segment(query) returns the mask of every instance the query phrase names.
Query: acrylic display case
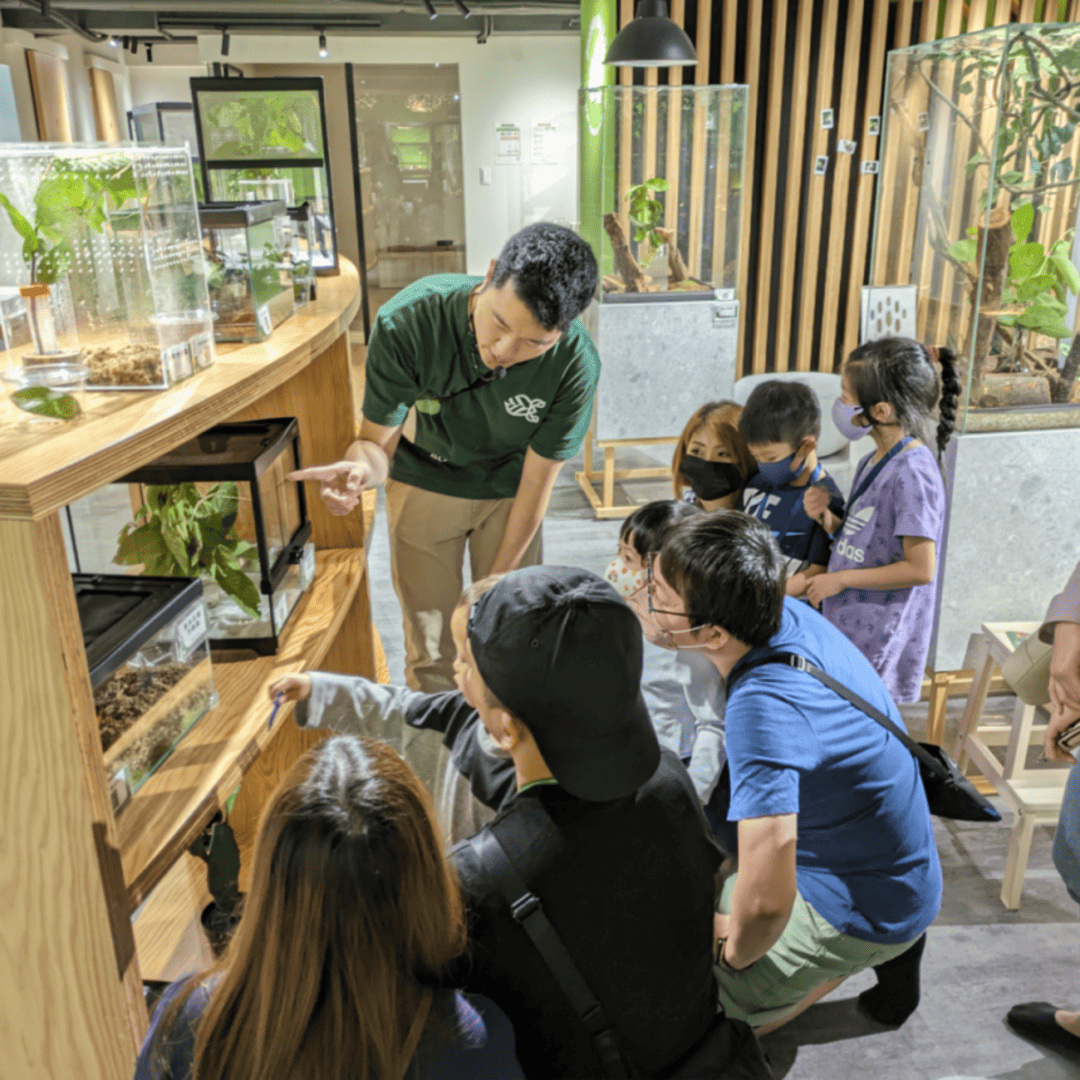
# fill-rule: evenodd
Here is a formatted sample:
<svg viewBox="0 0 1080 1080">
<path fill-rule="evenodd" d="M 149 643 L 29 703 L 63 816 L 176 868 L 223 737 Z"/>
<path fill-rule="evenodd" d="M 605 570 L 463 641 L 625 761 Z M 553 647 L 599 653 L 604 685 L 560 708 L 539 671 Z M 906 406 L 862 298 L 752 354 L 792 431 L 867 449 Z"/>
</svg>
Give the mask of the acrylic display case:
<svg viewBox="0 0 1080 1080">
<path fill-rule="evenodd" d="M 1077 374 L 1080 363 L 1076 321 L 1080 258 L 1076 235 L 1080 189 L 1080 25 L 1047 23 L 1034 25 L 1015 24 L 890 52 L 884 106 L 883 146 L 872 263 L 874 284 L 916 286 L 916 336 L 926 343 L 951 345 L 962 359 L 963 383 L 956 430 L 965 433 L 1080 426 Z"/>
<path fill-rule="evenodd" d="M 131 572 L 166 577 L 201 577 L 212 649 L 252 649 L 267 656 L 276 652 L 278 640 L 296 604 L 314 576 L 315 557 L 303 486 L 284 479 L 288 472 L 301 467 L 298 424 L 293 417 L 220 424 L 69 508 L 71 562 L 77 570 L 99 573 Z"/>
<path fill-rule="evenodd" d="M 208 641 L 208 626 L 200 581 L 115 575 L 74 574 L 73 579 L 103 753 L 114 810 L 119 810 L 138 787 L 159 767 L 190 728 L 216 703 Z"/>
<path fill-rule="evenodd" d="M 256 342 L 265 340 L 279 324 L 293 314 L 295 302 L 292 254 L 292 224 L 286 204 L 282 202 L 203 203 L 199 209 L 211 305 L 213 311 L 216 341 Z"/>
<path fill-rule="evenodd" d="M 31 342 L 9 348 L 9 366 L 79 360 L 90 368 L 89 389 L 164 389 L 214 362 L 213 335 L 190 157 L 187 149 L 133 145 L 3 144 L 0 153 L 0 286 L 20 288 Z"/>
<path fill-rule="evenodd" d="M 315 244 L 314 221 L 308 204 L 304 203 L 299 206 L 289 206 L 289 215 L 291 230 L 289 238 L 289 252 L 292 268 L 294 295 L 296 307 L 304 306 L 316 298 L 316 278 L 312 260 Z"/>
<path fill-rule="evenodd" d="M 157 102 L 134 106 L 127 114 L 130 139 L 136 143 L 153 145 L 174 146 L 187 145 L 192 157 L 198 201 L 204 201 L 203 181 L 198 158 L 198 142 L 195 128 L 193 105 L 189 102 Z"/>
<path fill-rule="evenodd" d="M 601 302 L 636 302 L 677 298 L 736 299 L 742 195 L 747 88 L 743 86 L 695 86 L 675 87 L 615 86 L 580 90 L 583 131 L 601 135 L 599 161 L 601 230 L 596 253 L 602 272 Z"/>
<path fill-rule="evenodd" d="M 322 77 L 295 78 L 191 79 L 200 159 L 209 202 L 245 201 L 249 198 L 281 198 L 287 184 L 292 190 L 289 206 L 309 202 L 314 230 L 313 264 L 317 273 L 337 273 L 337 256 Z"/>
</svg>

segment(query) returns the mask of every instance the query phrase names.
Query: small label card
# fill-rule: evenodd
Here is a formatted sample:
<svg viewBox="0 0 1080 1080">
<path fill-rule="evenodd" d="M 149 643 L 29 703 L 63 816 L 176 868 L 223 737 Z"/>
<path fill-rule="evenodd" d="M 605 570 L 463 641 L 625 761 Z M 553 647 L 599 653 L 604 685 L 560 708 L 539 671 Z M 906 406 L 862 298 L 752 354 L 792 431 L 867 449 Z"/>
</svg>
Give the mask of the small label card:
<svg viewBox="0 0 1080 1080">
<path fill-rule="evenodd" d="M 917 127 L 920 132 L 925 132 L 929 130 L 929 117 L 928 112 L 919 112 L 917 119 Z"/>
<path fill-rule="evenodd" d="M 821 110 L 821 129 L 831 130 L 834 126 L 834 110 L 830 108 Z"/>
<path fill-rule="evenodd" d="M 879 162 L 876 160 L 867 160 L 862 162 L 861 167 L 861 172 L 864 174 L 873 174 L 875 175 L 879 173 Z"/>
<path fill-rule="evenodd" d="M 877 136 L 880 134 L 881 122 L 881 116 L 871 116 L 868 118 L 867 131 L 868 136 Z"/>
<path fill-rule="evenodd" d="M 837 152 L 849 155 L 854 155 L 857 146 L 856 142 L 848 140 L 838 140 L 837 145 Z"/>
<path fill-rule="evenodd" d="M 828 155 L 820 155 L 815 158 L 814 167 L 814 174 L 821 176 L 826 175 L 829 160 Z"/>
</svg>

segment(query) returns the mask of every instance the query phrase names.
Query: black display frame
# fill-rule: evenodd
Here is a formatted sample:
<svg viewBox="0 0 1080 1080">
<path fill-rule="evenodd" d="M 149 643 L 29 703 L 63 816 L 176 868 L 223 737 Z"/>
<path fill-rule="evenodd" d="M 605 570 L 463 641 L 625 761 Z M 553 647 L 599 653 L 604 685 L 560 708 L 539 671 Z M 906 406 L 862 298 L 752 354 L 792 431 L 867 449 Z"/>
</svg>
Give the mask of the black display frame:
<svg viewBox="0 0 1080 1080">
<path fill-rule="evenodd" d="M 315 267 L 316 276 L 334 276 L 340 273 L 340 256 L 337 235 L 337 221 L 334 204 L 325 101 L 324 79 L 320 76 L 299 76 L 295 77 L 239 78 L 207 77 L 192 77 L 190 81 L 200 162 L 206 203 L 228 200 L 214 200 L 209 175 L 214 171 L 240 171 L 250 169 L 320 169 L 324 170 L 331 228 L 330 235 L 333 247 L 333 266 Z M 262 158 L 215 160 L 212 165 L 207 161 L 204 139 L 202 113 L 199 100 L 200 93 L 232 93 L 240 90 L 272 92 L 289 91 L 316 91 L 318 99 L 322 144 L 322 156 L 310 158 Z"/>
</svg>

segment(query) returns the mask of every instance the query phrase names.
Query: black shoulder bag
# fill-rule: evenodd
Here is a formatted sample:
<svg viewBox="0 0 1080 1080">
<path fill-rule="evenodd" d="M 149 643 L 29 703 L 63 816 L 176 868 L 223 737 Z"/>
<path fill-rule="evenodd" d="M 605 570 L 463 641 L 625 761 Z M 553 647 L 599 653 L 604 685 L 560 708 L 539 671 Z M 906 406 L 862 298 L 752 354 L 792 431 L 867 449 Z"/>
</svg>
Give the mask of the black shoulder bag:
<svg viewBox="0 0 1080 1080">
<path fill-rule="evenodd" d="M 978 822 L 996 822 L 1001 820 L 1001 815 L 961 772 L 955 763 L 940 746 L 930 743 L 916 743 L 885 714 L 801 655 L 788 652 L 775 652 L 740 666 L 729 679 L 727 688 L 729 696 L 735 682 L 752 669 L 767 664 L 783 664 L 808 673 L 867 715 L 899 739 L 918 761 L 921 778 L 931 813 L 939 817 Z"/>
<path fill-rule="evenodd" d="M 489 826 L 468 840 L 489 880 L 494 883 L 509 905 L 514 918 L 526 932 L 552 974 L 569 1004 L 590 1035 L 603 1069 L 604 1080 L 637 1080 L 644 1075 L 622 1052 L 614 1026 L 543 910 L 540 899 L 528 888 Z M 745 1023 L 730 1019 L 718 1012 L 706 1033 L 681 1061 L 658 1076 L 655 1080 L 773 1080 L 773 1075 L 752 1029 Z"/>
</svg>

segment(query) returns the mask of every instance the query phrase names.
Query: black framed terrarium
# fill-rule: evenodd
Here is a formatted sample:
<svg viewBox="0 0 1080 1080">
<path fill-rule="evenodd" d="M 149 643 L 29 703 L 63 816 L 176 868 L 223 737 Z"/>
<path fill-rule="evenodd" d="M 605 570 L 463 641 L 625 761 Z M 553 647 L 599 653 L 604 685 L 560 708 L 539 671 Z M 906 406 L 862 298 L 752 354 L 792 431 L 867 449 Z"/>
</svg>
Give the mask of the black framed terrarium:
<svg viewBox="0 0 1080 1080">
<path fill-rule="evenodd" d="M 134 791 L 165 761 L 180 740 L 216 702 L 208 640 L 208 627 L 201 581 L 143 576 L 76 574 L 73 582 L 93 692 L 103 754 L 114 810 L 120 810 Z"/>
</svg>

